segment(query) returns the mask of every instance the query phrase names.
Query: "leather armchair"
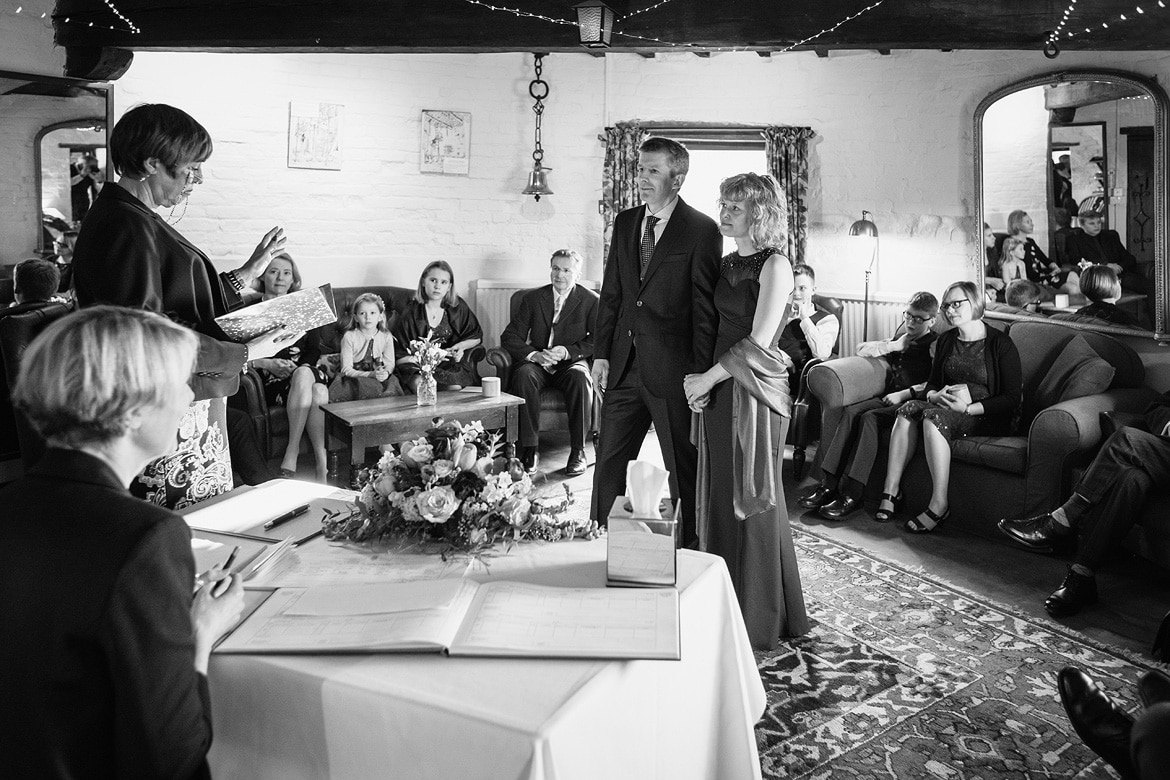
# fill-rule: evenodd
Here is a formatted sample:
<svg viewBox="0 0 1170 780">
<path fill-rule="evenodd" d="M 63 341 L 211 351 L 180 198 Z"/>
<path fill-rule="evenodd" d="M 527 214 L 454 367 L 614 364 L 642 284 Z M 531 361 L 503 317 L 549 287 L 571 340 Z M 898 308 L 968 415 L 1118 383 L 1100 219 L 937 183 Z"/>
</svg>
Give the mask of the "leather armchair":
<svg viewBox="0 0 1170 780">
<path fill-rule="evenodd" d="M 809 385 L 809 373 L 813 367 L 838 357 L 840 348 L 840 334 L 830 357 L 824 360 L 813 358 L 803 366 L 795 391 L 792 415 L 788 441 L 793 447 L 792 469 L 794 478 L 798 480 L 803 478 L 806 462 L 806 451 L 809 444 L 819 438 L 821 430 L 820 419 L 820 404 L 815 394 L 811 392 Z M 840 319 L 844 307 L 840 300 L 833 297 L 814 294 L 813 301 L 819 307 Z"/>
<path fill-rule="evenodd" d="M 541 393 L 541 430 L 566 430 L 568 425 L 567 409 L 563 393 L 556 387 L 545 387 Z M 496 376 L 500 378 L 502 391 L 509 392 L 512 370 L 512 355 L 501 347 L 494 347 L 487 351 L 486 361 L 496 369 Z M 601 399 L 595 389 L 593 400 L 589 430 L 592 437 L 596 440 L 600 417 Z M 524 289 L 514 292 L 510 300 L 510 317 L 514 318 L 518 311 L 522 297 L 531 290 Z"/>
</svg>

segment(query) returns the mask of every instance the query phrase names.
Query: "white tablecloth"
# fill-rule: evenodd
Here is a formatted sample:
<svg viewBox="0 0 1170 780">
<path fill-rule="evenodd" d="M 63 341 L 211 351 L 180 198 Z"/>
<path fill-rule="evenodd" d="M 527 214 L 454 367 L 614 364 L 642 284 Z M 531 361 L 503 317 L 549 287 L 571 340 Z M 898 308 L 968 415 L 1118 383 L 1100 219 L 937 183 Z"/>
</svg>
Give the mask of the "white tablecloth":
<svg viewBox="0 0 1170 780">
<path fill-rule="evenodd" d="M 753 726 L 764 711 L 765 695 L 725 566 L 719 557 L 681 550 L 679 560 L 682 660 L 605 662 L 511 659 L 460 659 L 434 655 L 290 656 L 213 655 L 210 671 L 215 733 L 210 762 L 216 778 L 402 778 L 406 780 L 489 778 L 493 780 L 736 779 L 761 777 Z M 469 576 L 571 586 L 604 586 L 605 543 L 601 541 L 522 545 Z"/>
</svg>

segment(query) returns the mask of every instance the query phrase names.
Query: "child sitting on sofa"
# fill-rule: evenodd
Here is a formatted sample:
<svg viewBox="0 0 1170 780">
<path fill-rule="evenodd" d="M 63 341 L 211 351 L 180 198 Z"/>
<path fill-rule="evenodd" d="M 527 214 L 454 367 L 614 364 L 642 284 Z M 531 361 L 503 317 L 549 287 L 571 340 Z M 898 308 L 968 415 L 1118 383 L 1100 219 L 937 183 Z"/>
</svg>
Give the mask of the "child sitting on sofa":
<svg viewBox="0 0 1170 780">
<path fill-rule="evenodd" d="M 823 479 L 812 492 L 797 501 L 803 508 L 816 509 L 822 517 L 832 520 L 843 519 L 861 506 L 863 491 L 877 456 L 881 431 L 892 429 L 899 405 L 911 398 L 910 388 L 925 382 L 929 375 L 936 336 L 932 329 L 937 317 L 939 307 L 937 298 L 929 292 L 916 292 L 910 299 L 904 314 L 904 332 L 889 339 L 858 344 L 857 356 L 883 358 L 890 364 L 884 395 L 844 407 L 840 421 L 830 441 L 822 442 L 825 448 L 821 464 Z"/>
</svg>

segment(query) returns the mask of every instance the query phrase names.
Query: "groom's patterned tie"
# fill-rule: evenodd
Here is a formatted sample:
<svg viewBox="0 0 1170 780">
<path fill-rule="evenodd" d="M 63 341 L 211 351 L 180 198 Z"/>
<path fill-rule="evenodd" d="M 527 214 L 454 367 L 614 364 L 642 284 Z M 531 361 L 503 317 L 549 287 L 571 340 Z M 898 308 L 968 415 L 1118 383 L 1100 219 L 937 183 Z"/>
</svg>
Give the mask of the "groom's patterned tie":
<svg viewBox="0 0 1170 780">
<path fill-rule="evenodd" d="M 653 254 L 655 246 L 654 227 L 660 219 L 656 217 L 647 215 L 645 219 L 645 230 L 641 241 L 640 252 L 641 265 L 640 276 L 644 277 L 649 262 Z"/>
</svg>

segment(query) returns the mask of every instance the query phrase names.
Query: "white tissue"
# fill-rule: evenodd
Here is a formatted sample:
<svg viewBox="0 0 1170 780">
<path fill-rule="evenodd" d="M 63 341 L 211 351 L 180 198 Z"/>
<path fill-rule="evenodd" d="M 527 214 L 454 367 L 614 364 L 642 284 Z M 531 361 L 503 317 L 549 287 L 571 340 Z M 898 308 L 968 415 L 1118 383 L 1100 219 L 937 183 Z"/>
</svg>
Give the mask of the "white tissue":
<svg viewBox="0 0 1170 780">
<path fill-rule="evenodd" d="M 658 518 L 660 514 L 659 509 L 660 502 L 667 489 L 669 472 L 652 463 L 641 461 L 630 461 L 627 466 L 626 482 L 627 482 L 626 494 L 632 506 L 632 512 L 635 517 Z"/>
</svg>

